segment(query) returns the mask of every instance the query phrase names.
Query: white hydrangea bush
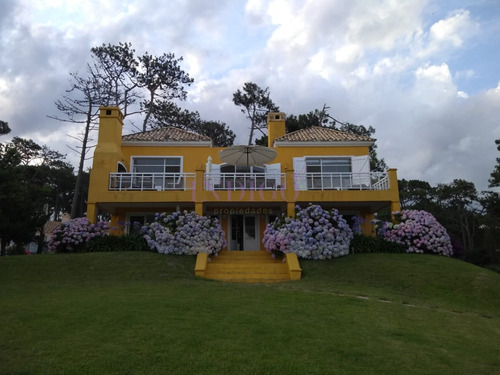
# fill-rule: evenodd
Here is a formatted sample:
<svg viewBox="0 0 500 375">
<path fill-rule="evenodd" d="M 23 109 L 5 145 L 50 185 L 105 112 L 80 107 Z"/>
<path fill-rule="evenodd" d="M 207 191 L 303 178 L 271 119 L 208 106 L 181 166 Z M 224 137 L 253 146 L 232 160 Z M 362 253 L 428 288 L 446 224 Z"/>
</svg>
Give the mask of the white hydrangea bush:
<svg viewBox="0 0 500 375">
<path fill-rule="evenodd" d="M 318 205 L 309 205 L 306 209 L 301 209 L 298 205 L 295 219 L 289 217 L 278 219 L 273 224 L 268 224 L 264 233 L 263 243 L 266 250 L 274 256 L 280 256 L 287 253 L 295 253 L 299 257 L 305 259 L 329 259 L 346 255 L 349 253 L 349 248 L 350 242 L 353 237 L 353 233 L 346 221 L 339 212 L 335 209 L 328 211 L 323 209 Z"/>
</svg>

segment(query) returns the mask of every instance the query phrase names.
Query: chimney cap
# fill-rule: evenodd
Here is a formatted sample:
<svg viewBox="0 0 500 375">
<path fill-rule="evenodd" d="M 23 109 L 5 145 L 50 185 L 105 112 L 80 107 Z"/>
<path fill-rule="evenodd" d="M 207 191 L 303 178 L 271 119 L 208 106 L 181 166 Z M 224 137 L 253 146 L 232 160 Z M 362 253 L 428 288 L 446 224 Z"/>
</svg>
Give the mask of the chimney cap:
<svg viewBox="0 0 500 375">
<path fill-rule="evenodd" d="M 286 116 L 284 112 L 269 112 L 267 117 L 268 121 L 268 122 L 275 121 L 285 121 L 286 117 Z"/>
</svg>

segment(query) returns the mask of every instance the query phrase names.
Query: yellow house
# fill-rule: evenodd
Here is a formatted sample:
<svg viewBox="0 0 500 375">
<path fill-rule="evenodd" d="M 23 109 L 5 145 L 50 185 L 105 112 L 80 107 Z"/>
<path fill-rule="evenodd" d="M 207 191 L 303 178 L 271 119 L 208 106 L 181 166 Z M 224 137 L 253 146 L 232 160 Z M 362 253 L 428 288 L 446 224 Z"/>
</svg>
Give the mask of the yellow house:
<svg viewBox="0 0 500 375">
<path fill-rule="evenodd" d="M 268 164 L 242 167 L 225 164 L 218 155 L 222 148 L 213 147 L 210 138 L 175 128 L 167 128 L 122 136 L 123 115 L 117 107 L 102 107 L 100 111 L 99 136 L 90 177 L 87 216 L 91 222 L 95 222 L 98 210 L 111 213 L 113 227 L 119 222 L 151 222 L 156 212 L 180 210 L 194 210 L 199 214 L 218 217 L 227 236 L 228 250 L 261 250 L 263 234 L 266 224 L 283 214 L 293 216 L 296 204 L 305 208 L 309 203 L 318 204 L 325 208 L 336 208 L 346 217 L 360 216 L 366 219 L 362 230 L 368 234 L 371 230 L 370 221 L 376 212 L 389 206 L 392 212 L 400 209 L 396 169 L 390 169 L 386 172 L 370 172 L 368 153 L 374 139 L 321 127 L 313 127 L 285 134 L 285 113 L 269 113 L 268 118 L 268 145 L 277 152 L 276 158 Z"/>
</svg>

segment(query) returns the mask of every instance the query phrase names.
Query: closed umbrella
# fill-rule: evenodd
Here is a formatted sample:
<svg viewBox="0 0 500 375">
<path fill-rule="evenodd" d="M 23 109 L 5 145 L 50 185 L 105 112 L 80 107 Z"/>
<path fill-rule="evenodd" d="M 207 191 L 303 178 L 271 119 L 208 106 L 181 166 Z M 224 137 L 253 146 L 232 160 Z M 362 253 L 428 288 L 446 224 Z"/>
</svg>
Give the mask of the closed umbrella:
<svg viewBox="0 0 500 375">
<path fill-rule="evenodd" d="M 235 146 L 231 146 L 219 152 L 219 156 L 222 161 L 228 164 L 238 166 L 257 166 L 262 165 L 271 161 L 275 158 L 277 154 L 275 150 L 264 146 L 254 145 L 244 146 L 246 145 L 237 145 Z"/>
</svg>

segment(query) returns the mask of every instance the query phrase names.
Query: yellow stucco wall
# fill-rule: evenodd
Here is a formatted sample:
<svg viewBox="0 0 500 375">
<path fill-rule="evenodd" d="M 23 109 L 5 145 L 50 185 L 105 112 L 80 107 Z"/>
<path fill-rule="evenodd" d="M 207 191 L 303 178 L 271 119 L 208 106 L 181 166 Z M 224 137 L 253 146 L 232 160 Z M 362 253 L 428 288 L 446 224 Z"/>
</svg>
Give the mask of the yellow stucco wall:
<svg viewBox="0 0 500 375">
<path fill-rule="evenodd" d="M 211 156 L 213 164 L 223 164 L 218 155 L 222 148 L 204 146 L 200 147 L 190 146 L 138 146 L 122 145 L 122 116 L 117 107 L 103 107 L 100 113 L 99 139 L 94 155 L 93 166 L 91 171 L 87 215 L 91 221 L 95 221 L 98 207 L 114 207 L 113 224 L 120 220 L 124 220 L 127 211 L 155 212 L 155 204 L 162 205 L 166 202 L 196 210 L 200 213 L 204 213 L 204 205 L 208 203 L 213 205 L 220 204 L 248 205 L 250 203 L 264 207 L 269 203 L 284 202 L 288 215 L 293 215 L 296 202 L 341 202 L 344 208 L 355 211 L 369 220 L 373 214 L 362 203 L 367 202 L 385 202 L 394 212 L 400 209 L 397 182 L 397 173 L 395 169 L 389 170 L 390 190 L 295 191 L 293 184 L 293 158 L 308 156 L 360 156 L 369 154 L 369 146 L 311 147 L 274 147 L 278 154 L 272 163 L 281 163 L 281 172 L 287 174 L 287 188 L 283 191 L 207 191 L 203 189 L 203 174 L 208 157 Z M 130 173 L 131 159 L 135 156 L 182 156 L 182 172 L 196 173 L 196 190 L 156 191 L 109 191 L 109 174 L 117 171 L 117 163 L 121 162 Z M 264 229 L 265 216 L 260 224 L 261 237 Z M 284 130 L 280 127 L 272 137 L 278 136 Z M 369 227 L 365 226 L 364 230 L 368 233 Z"/>
</svg>

